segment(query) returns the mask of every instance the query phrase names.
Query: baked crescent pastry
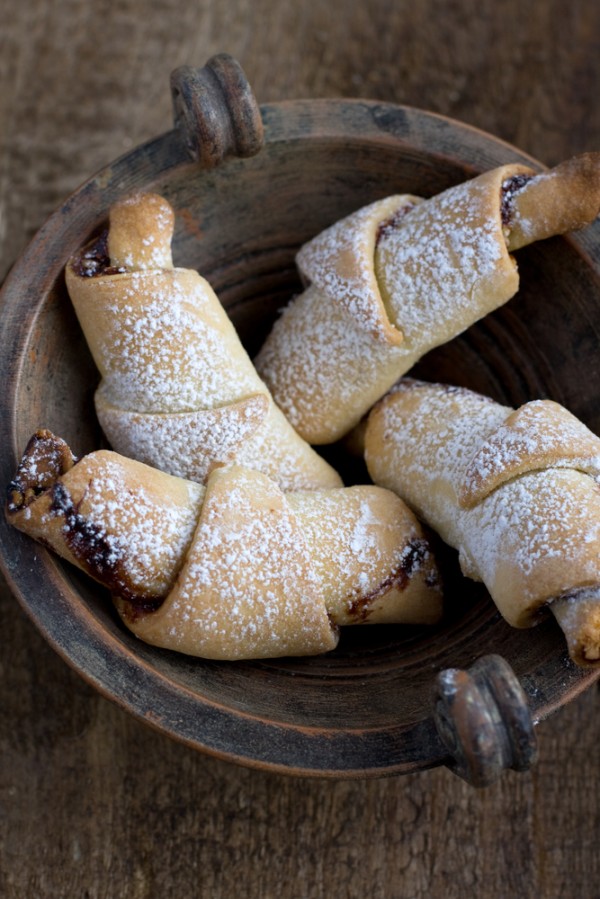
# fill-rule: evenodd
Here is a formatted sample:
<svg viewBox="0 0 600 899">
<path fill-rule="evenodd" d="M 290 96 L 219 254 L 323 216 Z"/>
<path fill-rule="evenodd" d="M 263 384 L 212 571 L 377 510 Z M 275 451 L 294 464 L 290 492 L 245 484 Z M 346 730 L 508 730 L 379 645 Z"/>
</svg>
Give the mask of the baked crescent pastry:
<svg viewBox="0 0 600 899">
<path fill-rule="evenodd" d="M 457 549 L 464 575 L 483 582 L 502 615 L 512 626 L 527 627 L 536 623 L 545 607 L 553 612 L 566 637 L 571 658 L 580 665 L 600 664 L 600 439 L 563 407 L 550 400 L 532 401 L 514 410 L 468 390 L 404 379 L 379 403 L 369 415 L 365 438 L 365 457 L 373 481 L 394 491 L 449 544 Z"/>
<path fill-rule="evenodd" d="M 209 284 L 195 271 L 173 267 L 171 247 L 175 216 L 169 203 L 159 195 L 139 193 L 112 207 L 108 233 L 81 251 L 67 264 L 66 279 L 68 290 L 102 380 L 95 397 L 97 416 L 113 450 L 178 476 L 204 482 L 213 465 L 233 462 L 259 470 L 275 479 L 284 490 L 342 486 L 338 474 L 296 434 L 275 404 L 246 354 L 229 319 Z"/>
<path fill-rule="evenodd" d="M 338 222 L 301 248 L 296 263 L 308 288 L 285 309 L 255 360 L 256 368 L 293 426 L 311 444 L 331 443 L 346 434 L 372 406 L 424 353 L 452 338 L 510 299 L 519 287 L 518 271 L 511 251 L 539 239 L 584 226 L 595 218 L 600 208 L 600 154 L 586 154 L 541 175 L 522 165 L 504 165 L 424 201 L 408 194 L 381 199 Z"/>
<path fill-rule="evenodd" d="M 435 623 L 441 615 L 441 594 L 437 569 L 428 541 L 414 516 L 394 493 L 374 486 L 285 493 L 265 474 L 235 464 L 214 469 L 204 486 L 165 473 L 105 449 L 76 460 L 66 443 L 45 430 L 32 437 L 8 492 L 6 512 L 9 522 L 78 566 L 111 590 L 120 616 L 129 629 L 146 642 L 180 652 L 213 659 L 243 659 L 323 653 L 336 647 L 339 625 L 362 623 Z"/>
</svg>

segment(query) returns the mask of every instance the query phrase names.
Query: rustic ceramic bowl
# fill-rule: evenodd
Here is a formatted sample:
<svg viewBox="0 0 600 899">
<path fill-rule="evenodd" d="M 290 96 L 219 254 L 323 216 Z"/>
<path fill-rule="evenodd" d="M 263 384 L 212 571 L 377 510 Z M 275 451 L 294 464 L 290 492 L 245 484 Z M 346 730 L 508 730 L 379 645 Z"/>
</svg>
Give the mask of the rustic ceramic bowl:
<svg viewBox="0 0 600 899">
<path fill-rule="evenodd" d="M 199 269 L 212 283 L 251 354 L 258 349 L 280 307 L 300 288 L 293 258 L 300 244 L 345 214 L 384 195 L 407 192 L 428 196 L 489 168 L 514 160 L 541 166 L 511 146 L 460 123 L 428 113 L 384 103 L 338 100 L 291 102 L 263 106 L 259 115 L 238 67 L 222 56 L 205 70 L 176 72 L 173 83 L 177 127 L 111 164 L 84 185 L 51 216 L 12 271 L 3 288 L 0 323 L 3 389 L 0 400 L 2 482 L 8 485 L 29 436 L 43 425 L 66 439 L 78 455 L 103 443 L 92 402 L 98 376 L 65 291 L 63 271 L 67 259 L 104 221 L 110 204 L 135 188 L 164 193 L 178 212 L 174 252 L 176 264 Z M 435 629 L 396 626 L 347 628 L 335 653 L 315 658 L 226 663 L 194 659 L 144 645 L 125 630 L 114 613 L 108 594 L 80 573 L 2 522 L 0 536 L 3 568 L 11 586 L 31 618 L 55 649 L 101 692 L 160 730 L 216 756 L 277 771 L 339 777 L 396 774 L 446 763 L 460 768 L 460 738 L 446 732 L 443 708 L 435 720 L 433 696 L 450 669 L 464 669 L 491 653 L 501 656 L 518 677 L 532 721 L 543 718 L 591 684 L 599 673 L 576 669 L 566 655 L 562 634 L 551 620 L 529 631 L 515 631 L 502 621 L 483 588 L 451 574 L 446 621 Z M 577 237 L 553 239 L 518 252 L 522 289 L 509 304 L 419 363 L 417 375 L 472 387 L 511 405 L 546 396 L 565 404 L 595 431 L 600 433 L 600 407 L 595 394 L 600 355 L 600 226 L 596 224 Z M 327 451 L 351 480 L 363 476 L 337 447 Z M 533 756 L 531 734 L 524 734 L 529 747 L 521 759 L 505 758 L 500 764 L 526 768 Z M 467 773 L 475 783 L 491 778 Z M 477 695 L 477 676 L 469 680 Z"/>
</svg>

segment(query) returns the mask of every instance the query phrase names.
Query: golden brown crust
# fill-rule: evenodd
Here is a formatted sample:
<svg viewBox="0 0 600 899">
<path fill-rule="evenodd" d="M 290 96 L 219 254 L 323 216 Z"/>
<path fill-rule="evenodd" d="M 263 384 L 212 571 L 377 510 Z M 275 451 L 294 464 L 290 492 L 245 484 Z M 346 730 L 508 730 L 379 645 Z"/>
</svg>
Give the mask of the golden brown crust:
<svg viewBox="0 0 600 899">
<path fill-rule="evenodd" d="M 127 604 L 119 603 L 118 608 L 129 627 L 145 641 L 186 653 L 215 659 L 260 658 L 276 656 L 317 654 L 335 648 L 337 637 L 310 566 L 308 551 L 299 525 L 280 490 L 262 474 L 234 467 L 214 471 L 210 478 L 192 543 L 174 588 L 156 613 L 128 619 Z"/>
<path fill-rule="evenodd" d="M 551 609 L 568 642 L 569 653 L 572 659 L 581 667 L 597 667 L 600 663 L 600 589 L 596 586 L 589 588 L 585 587 L 579 590 L 572 591 L 556 600 L 552 604 Z"/>
<path fill-rule="evenodd" d="M 341 490 L 288 493 L 288 500 L 300 524 L 311 551 L 311 565 L 325 591 L 328 611 L 337 625 L 392 623 L 432 624 L 440 619 L 442 612 L 442 596 L 438 573 L 428 540 L 416 518 L 394 493 L 371 486 L 354 486 Z"/>
<path fill-rule="evenodd" d="M 210 658 L 227 659 L 313 654 L 328 651 L 337 644 L 337 625 L 370 622 L 432 623 L 441 616 L 441 594 L 436 565 L 427 541 L 413 515 L 395 495 L 374 486 L 285 494 L 264 474 L 235 464 L 211 472 L 206 487 L 162 472 L 107 450 L 95 452 L 70 465 L 54 464 L 52 477 L 41 464 L 39 485 L 33 474 L 31 448 L 18 469 L 29 472 L 30 503 L 7 503 L 8 520 L 110 588 L 123 621 L 139 638 L 163 647 Z M 52 454 L 59 441 L 47 432 L 36 443 L 35 458 Z"/>
<path fill-rule="evenodd" d="M 44 544 L 117 593 L 139 603 L 160 600 L 172 588 L 183 556 L 190 542 L 204 492 L 201 486 L 163 473 L 107 450 L 101 450 L 85 456 L 67 467 L 55 467 L 51 476 L 42 475 L 36 484 L 32 475 L 31 489 L 34 499 L 27 505 L 19 508 L 7 503 L 6 515 L 11 524 Z M 18 469 L 33 472 L 32 461 L 45 454 L 50 457 L 58 439 L 48 432 L 38 434 L 35 457 L 30 440 Z"/>
<path fill-rule="evenodd" d="M 106 400 L 103 392 L 100 388 L 96 394 L 96 410 L 101 427 L 123 454 L 181 477 L 204 483 L 213 468 L 242 458 L 248 444 L 264 427 L 269 411 L 269 403 L 265 394 L 258 394 L 217 408 L 168 414 L 160 413 L 156 414 L 123 410 Z M 205 452 L 197 453 L 197 446 L 202 446 Z"/>
<path fill-rule="evenodd" d="M 600 210 L 600 154 L 589 154 L 541 174 L 521 164 L 501 166 L 425 201 L 409 196 L 393 197 L 374 203 L 339 221 L 301 248 L 297 258 L 299 270 L 310 286 L 293 300 L 276 323 L 256 359 L 257 369 L 296 430 L 312 444 L 331 443 L 349 432 L 376 401 L 429 350 L 449 340 L 510 299 L 518 291 L 519 276 L 511 251 L 525 244 L 590 223 Z"/>
<path fill-rule="evenodd" d="M 10 514 L 16 514 L 24 511 L 36 498 L 41 493 L 55 483 L 56 479 L 72 468 L 76 460 L 66 442 L 54 435 L 48 429 L 39 429 L 30 439 L 26 447 L 16 473 L 7 490 L 7 509 Z"/>
<path fill-rule="evenodd" d="M 107 248 L 111 266 L 128 271 L 134 271 L 150 269 L 168 269 L 173 267 L 171 251 L 171 241 L 173 236 L 175 220 L 173 209 L 167 201 L 157 194 L 140 192 L 133 194 L 114 204 L 110 211 L 107 241 Z"/>
<path fill-rule="evenodd" d="M 591 223 L 600 212 L 600 153 L 586 153 L 568 160 L 548 171 L 529 180 L 519 189 L 514 192 L 511 198 L 512 211 L 508 225 L 507 243 L 511 252 L 535 241 L 556 235 L 578 230 Z"/>
<path fill-rule="evenodd" d="M 445 541 L 457 549 L 464 574 L 484 582 L 502 615 L 514 626 L 525 627 L 535 624 L 546 605 L 555 612 L 562 607 L 556 602 L 561 597 L 586 588 L 600 596 L 600 439 L 563 408 L 547 400 L 527 404 L 515 412 L 469 391 L 405 379 L 371 412 L 366 435 L 366 459 L 373 481 L 396 491 Z M 560 618 L 569 645 L 587 644 L 590 658 L 598 621 L 596 609 L 585 617 L 582 604 L 576 616 Z"/>
<path fill-rule="evenodd" d="M 395 228 L 413 207 L 422 202 L 421 198 L 410 195 L 391 196 L 367 206 L 323 232 L 301 248 L 296 259 L 299 270 L 305 281 L 310 283 L 329 300 L 342 308 L 359 327 L 384 346 L 397 346 L 403 341 L 402 332 L 389 317 L 382 298 L 375 268 L 375 258 L 378 239 L 388 223 L 393 221 Z"/>
<path fill-rule="evenodd" d="M 573 415 L 559 404 L 549 400 L 528 402 L 510 414 L 479 448 L 465 470 L 464 483 L 459 495 L 460 505 L 464 508 L 471 508 L 504 483 L 528 472 L 539 471 L 552 467 L 572 468 L 594 476 L 600 476 L 600 444 L 598 438 Z"/>
<path fill-rule="evenodd" d="M 136 456 L 136 446 L 144 447 L 143 461 L 189 478 L 205 478 L 212 466 L 234 458 L 273 477 L 286 489 L 341 486 L 339 475 L 292 430 L 256 373 L 228 317 L 208 283 L 196 271 L 172 267 L 170 246 L 174 212 L 163 198 L 150 194 L 137 194 L 112 208 L 107 246 L 82 250 L 66 267 L 66 283 L 77 314 L 102 379 L 96 398 L 97 412 L 111 446 L 119 452 Z M 218 446 L 207 424 L 212 420 L 221 428 Z M 182 416 L 190 416 L 194 426 L 186 432 Z"/>
<path fill-rule="evenodd" d="M 254 362 L 277 402 L 299 433 L 312 444 L 328 443 L 343 437 L 406 370 L 431 348 L 448 340 L 511 297 L 519 287 L 516 267 L 507 250 L 501 216 L 501 184 L 509 176 L 532 171 L 522 166 L 504 166 L 426 201 L 410 195 L 388 198 L 360 210 L 332 226 L 301 249 L 297 259 L 301 274 L 311 283 L 305 292 L 291 302 L 273 329 Z"/>
</svg>

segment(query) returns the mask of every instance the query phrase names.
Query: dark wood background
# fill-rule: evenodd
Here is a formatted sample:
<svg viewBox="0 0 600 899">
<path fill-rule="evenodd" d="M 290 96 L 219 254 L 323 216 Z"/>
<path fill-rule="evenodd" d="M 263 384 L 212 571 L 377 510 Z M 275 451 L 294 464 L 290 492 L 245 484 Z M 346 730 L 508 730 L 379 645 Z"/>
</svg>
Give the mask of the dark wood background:
<svg viewBox="0 0 600 899">
<path fill-rule="evenodd" d="M 254 897 L 279 899 L 517 897 L 600 898 L 600 712 L 596 687 L 539 725 L 540 759 L 531 774 L 508 774 L 487 790 L 474 791 L 444 769 L 388 780 L 333 782 L 287 778 L 245 769 L 204 756 L 149 729 L 95 693 L 43 641 L 4 585 L 0 589 L 0 894 L 8 899 L 39 897 Z M 495 133 L 549 164 L 584 150 L 600 149 L 600 5 L 594 0 L 504 0 L 371 0 L 304 3 L 292 0 L 130 0 L 83 3 L 78 0 L 0 0 L 0 280 L 44 220 L 81 181 L 122 153 L 172 127 L 168 75 L 178 64 L 202 65 L 215 52 L 228 51 L 240 60 L 260 102 L 301 97 L 356 96 L 409 104 L 447 114 Z"/>
</svg>

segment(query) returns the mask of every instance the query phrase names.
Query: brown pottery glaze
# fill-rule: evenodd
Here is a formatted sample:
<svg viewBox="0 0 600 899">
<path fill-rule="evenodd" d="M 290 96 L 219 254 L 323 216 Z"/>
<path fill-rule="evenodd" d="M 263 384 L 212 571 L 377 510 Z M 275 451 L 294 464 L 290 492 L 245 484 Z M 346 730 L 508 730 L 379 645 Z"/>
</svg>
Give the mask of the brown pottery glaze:
<svg viewBox="0 0 600 899">
<path fill-rule="evenodd" d="M 103 444 L 92 401 L 98 377 L 65 290 L 63 272 L 68 257 L 104 223 L 110 204 L 136 188 L 162 193 L 176 208 L 175 264 L 198 269 L 213 285 L 251 354 L 259 348 L 279 310 L 300 287 L 293 259 L 300 245 L 340 217 L 380 197 L 403 192 L 427 196 L 499 164 L 515 161 L 541 166 L 511 146 L 465 125 L 414 109 L 374 102 L 339 100 L 296 101 L 257 107 L 236 62 L 222 55 L 201 70 L 177 70 L 172 79 L 176 127 L 116 161 L 88 181 L 51 216 L 14 267 L 3 288 L 0 322 L 3 391 L 0 397 L 3 484 L 7 485 L 30 435 L 41 426 L 61 435 L 79 456 Z M 106 591 L 1 521 L 1 563 L 16 596 L 53 647 L 102 693 L 171 736 L 220 757 L 281 772 L 336 777 L 389 775 L 447 764 L 475 784 L 487 783 L 504 767 L 528 768 L 535 753 L 532 723 L 548 715 L 594 682 L 600 673 L 578 669 L 569 661 L 559 628 L 550 619 L 532 630 L 516 631 L 503 622 L 483 587 L 458 576 L 455 555 L 447 553 L 447 616 L 439 627 L 372 626 L 345 629 L 338 650 L 322 657 L 227 663 L 190 658 L 142 644 L 121 626 Z M 518 252 L 521 290 L 506 306 L 418 363 L 417 376 L 468 386 L 511 406 L 545 396 L 563 403 L 600 434 L 600 405 L 596 396 L 600 375 L 600 224 L 575 237 L 552 239 Z M 362 480 L 365 472 L 337 446 L 324 451 L 350 481 Z M 497 750 L 484 758 L 469 744 L 490 719 Z M 465 709 L 476 706 L 476 715 L 465 738 Z M 507 726 L 497 731 L 498 715 Z"/>
</svg>

